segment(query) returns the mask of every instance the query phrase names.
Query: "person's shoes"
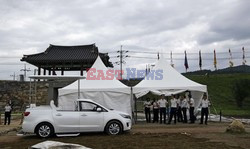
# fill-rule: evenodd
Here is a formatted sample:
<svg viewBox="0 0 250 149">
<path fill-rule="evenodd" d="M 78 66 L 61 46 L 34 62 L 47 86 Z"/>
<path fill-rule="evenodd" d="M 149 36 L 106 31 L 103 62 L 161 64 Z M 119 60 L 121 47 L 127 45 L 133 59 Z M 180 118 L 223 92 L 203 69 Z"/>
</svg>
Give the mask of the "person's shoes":
<svg viewBox="0 0 250 149">
<path fill-rule="evenodd" d="M 205 125 L 208 125 L 206 122 Z"/>
<path fill-rule="evenodd" d="M 204 123 L 200 123 L 198 124 L 202 124 Z"/>
</svg>

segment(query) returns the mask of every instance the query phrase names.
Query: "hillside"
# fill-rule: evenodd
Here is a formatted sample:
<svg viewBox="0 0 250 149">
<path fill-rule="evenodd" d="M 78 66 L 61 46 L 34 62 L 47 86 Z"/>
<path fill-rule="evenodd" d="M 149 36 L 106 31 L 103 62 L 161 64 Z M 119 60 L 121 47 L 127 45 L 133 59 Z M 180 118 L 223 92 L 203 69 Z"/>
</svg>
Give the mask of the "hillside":
<svg viewBox="0 0 250 149">
<path fill-rule="evenodd" d="M 205 70 L 200 70 L 191 72 L 183 73 L 181 74 L 186 75 L 203 75 L 207 74 L 205 75 L 210 74 L 233 74 L 237 73 L 246 74 L 250 74 L 250 66 L 248 65 L 238 65 L 240 66 L 229 67 L 221 69 L 215 70 L 217 71 Z"/>
<path fill-rule="evenodd" d="M 232 91 L 233 82 L 238 79 L 250 79 L 250 74 L 214 74 L 209 76 L 189 75 L 185 76 L 199 83 L 207 85 L 209 95 L 214 107 L 217 111 L 219 114 L 219 110 L 222 110 L 222 114 L 224 115 L 241 116 L 245 116 L 250 117 L 250 98 L 246 99 L 243 104 L 243 108 L 238 108 L 236 105 L 235 99 L 234 99 Z M 215 112 L 212 107 L 212 112 L 215 113 Z M 250 88 L 249 91 L 250 93 Z"/>
</svg>

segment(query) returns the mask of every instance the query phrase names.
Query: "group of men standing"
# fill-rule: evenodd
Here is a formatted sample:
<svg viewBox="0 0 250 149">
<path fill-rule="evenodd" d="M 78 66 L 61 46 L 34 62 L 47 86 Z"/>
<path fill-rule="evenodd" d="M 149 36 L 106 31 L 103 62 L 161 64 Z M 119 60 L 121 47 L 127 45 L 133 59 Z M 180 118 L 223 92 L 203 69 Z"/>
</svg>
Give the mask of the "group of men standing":
<svg viewBox="0 0 250 149">
<path fill-rule="evenodd" d="M 160 124 L 165 123 L 163 124 L 167 124 L 166 119 L 167 112 L 170 112 L 168 121 L 168 124 L 171 124 L 172 119 L 174 118 L 174 124 L 176 124 L 176 121 L 186 123 L 188 123 L 187 114 L 187 110 L 189 110 L 189 119 L 191 124 L 195 122 L 196 118 L 194 115 L 194 100 L 190 93 L 188 96 L 184 95 L 171 95 L 171 99 L 170 100 L 166 100 L 164 94 L 163 93 L 158 101 L 154 100 L 151 103 L 149 98 L 146 99 L 148 100 L 144 102 L 144 108 L 145 112 L 146 120 L 149 124 L 151 121 L 151 114 L 150 112 L 152 108 L 153 112 L 153 123 L 156 122 L 158 123 L 159 119 L 159 114 L 160 116 Z M 201 120 L 200 124 L 203 124 L 203 120 L 205 115 L 205 123 L 207 126 L 208 112 L 208 107 L 210 104 L 206 94 L 204 94 L 200 105 L 202 107 L 201 114 Z M 169 110 L 168 108 L 170 108 L 170 111 Z"/>
</svg>

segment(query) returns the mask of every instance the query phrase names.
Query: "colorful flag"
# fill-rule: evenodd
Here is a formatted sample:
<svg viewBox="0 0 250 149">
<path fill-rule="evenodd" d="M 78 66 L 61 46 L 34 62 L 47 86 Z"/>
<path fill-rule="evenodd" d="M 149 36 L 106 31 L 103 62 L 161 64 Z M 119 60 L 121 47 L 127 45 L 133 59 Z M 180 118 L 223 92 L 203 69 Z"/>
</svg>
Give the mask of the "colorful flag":
<svg viewBox="0 0 250 149">
<path fill-rule="evenodd" d="M 247 61 L 245 59 L 245 51 L 243 46 L 242 48 L 243 54 L 243 58 L 242 65 L 245 65 Z"/>
<path fill-rule="evenodd" d="M 232 67 L 233 67 L 234 63 L 233 65 L 232 57 L 232 54 L 230 48 L 229 51 L 229 66 Z"/>
<path fill-rule="evenodd" d="M 185 60 L 184 65 L 186 69 L 186 73 L 188 68 L 189 68 L 188 64 L 186 50 L 185 52 Z"/>
<path fill-rule="evenodd" d="M 216 53 L 216 52 L 214 48 L 214 66 L 215 70 L 217 70 L 217 66 Z"/>
<path fill-rule="evenodd" d="M 201 71 L 202 69 L 202 64 L 201 51 L 199 51 L 199 65 Z"/>
<path fill-rule="evenodd" d="M 174 67 L 172 56 L 172 52 L 171 50 L 170 56 L 171 62 L 171 66 Z"/>
</svg>

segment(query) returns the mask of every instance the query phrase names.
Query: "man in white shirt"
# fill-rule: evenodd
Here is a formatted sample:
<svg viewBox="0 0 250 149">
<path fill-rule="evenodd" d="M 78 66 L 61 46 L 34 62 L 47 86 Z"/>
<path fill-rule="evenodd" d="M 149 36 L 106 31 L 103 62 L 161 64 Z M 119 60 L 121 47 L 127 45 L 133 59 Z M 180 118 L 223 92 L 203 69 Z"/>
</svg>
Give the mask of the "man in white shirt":
<svg viewBox="0 0 250 149">
<path fill-rule="evenodd" d="M 201 106 L 202 107 L 201 114 L 201 119 L 200 124 L 203 124 L 204 114 L 205 116 L 205 124 L 207 125 L 208 114 L 209 112 L 208 107 L 210 106 L 210 102 L 207 98 L 207 96 L 208 95 L 204 94 L 202 99 L 200 107 Z"/>
<path fill-rule="evenodd" d="M 5 119 L 4 124 L 5 126 L 8 120 L 8 126 L 10 124 L 11 116 L 11 111 L 12 109 L 10 105 L 9 104 L 8 102 L 5 107 Z"/>
<path fill-rule="evenodd" d="M 183 115 L 183 119 L 184 117 L 183 122 L 183 123 L 187 123 L 187 116 L 186 111 L 187 113 L 188 104 L 186 96 L 185 95 L 181 97 L 182 101 L 181 103 L 181 107 Z"/>
<path fill-rule="evenodd" d="M 194 99 L 193 99 L 191 94 L 187 95 L 189 96 L 189 108 L 190 120 L 191 122 L 190 121 L 191 124 L 195 122 L 194 109 Z"/>
<path fill-rule="evenodd" d="M 163 116 L 164 122 L 166 125 L 166 106 L 167 102 L 165 98 L 164 100 L 164 96 L 166 95 L 162 94 L 160 99 L 158 100 L 158 104 L 160 108 L 160 123 L 162 123 L 162 114 Z"/>
<path fill-rule="evenodd" d="M 147 123 L 150 123 L 151 121 L 151 112 L 150 111 L 151 103 L 148 97 L 147 99 L 144 103 L 144 108 L 146 120 Z"/>
<path fill-rule="evenodd" d="M 171 105 L 170 116 L 168 123 L 169 124 L 171 124 L 171 122 L 174 115 L 174 122 L 176 125 L 176 116 L 177 104 L 177 100 L 173 94 L 171 96 L 170 105 L 171 103 L 170 107 Z"/>
<path fill-rule="evenodd" d="M 177 102 L 177 118 L 178 122 L 183 122 L 183 119 L 181 106 L 183 98 L 183 96 L 176 95 L 178 96 L 176 96 Z"/>
<path fill-rule="evenodd" d="M 159 115 L 159 107 L 158 102 L 154 99 L 152 104 L 153 110 L 153 123 L 156 122 L 158 123 Z"/>
</svg>

